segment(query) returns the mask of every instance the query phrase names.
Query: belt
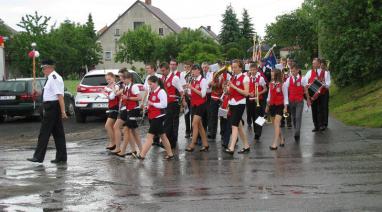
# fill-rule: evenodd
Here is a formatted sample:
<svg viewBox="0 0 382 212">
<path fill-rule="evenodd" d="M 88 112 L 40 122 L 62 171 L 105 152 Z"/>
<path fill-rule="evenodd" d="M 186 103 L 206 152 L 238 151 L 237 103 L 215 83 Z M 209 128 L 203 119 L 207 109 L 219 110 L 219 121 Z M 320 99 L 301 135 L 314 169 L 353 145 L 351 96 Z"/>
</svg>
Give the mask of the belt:
<svg viewBox="0 0 382 212">
<path fill-rule="evenodd" d="M 56 101 L 44 101 L 43 104 L 54 104 L 58 103 L 58 100 L 54 100 Z"/>
</svg>

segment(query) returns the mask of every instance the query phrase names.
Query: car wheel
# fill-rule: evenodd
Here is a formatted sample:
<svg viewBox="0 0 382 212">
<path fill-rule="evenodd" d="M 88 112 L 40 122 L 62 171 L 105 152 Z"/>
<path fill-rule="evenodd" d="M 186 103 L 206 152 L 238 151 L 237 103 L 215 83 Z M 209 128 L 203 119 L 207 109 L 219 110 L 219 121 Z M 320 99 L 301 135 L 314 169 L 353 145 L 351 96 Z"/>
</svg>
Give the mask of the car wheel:
<svg viewBox="0 0 382 212">
<path fill-rule="evenodd" d="M 70 100 L 68 105 L 67 108 L 67 114 L 71 117 L 75 116 L 75 110 L 74 101 L 72 100 Z"/>
<path fill-rule="evenodd" d="M 81 112 L 81 111 L 77 109 L 76 111 L 75 109 L 75 114 L 76 122 L 79 123 L 85 123 L 86 121 L 86 115 Z"/>
</svg>

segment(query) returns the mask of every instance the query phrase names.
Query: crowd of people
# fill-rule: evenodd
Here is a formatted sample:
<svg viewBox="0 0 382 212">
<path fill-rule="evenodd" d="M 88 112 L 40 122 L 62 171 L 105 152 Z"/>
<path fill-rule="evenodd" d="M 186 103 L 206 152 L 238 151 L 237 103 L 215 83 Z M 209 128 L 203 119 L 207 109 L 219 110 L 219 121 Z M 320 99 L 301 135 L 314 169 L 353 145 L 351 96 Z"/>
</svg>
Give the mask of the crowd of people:
<svg viewBox="0 0 382 212">
<path fill-rule="evenodd" d="M 172 60 L 168 63 L 161 63 L 158 68 L 153 64 L 145 64 L 147 75 L 143 86 L 134 81 L 133 75 L 125 68 L 119 70 L 118 79 L 112 72 L 106 75 L 107 85 L 105 92 L 109 100 L 108 118 L 105 125 L 109 140 L 106 148 L 119 157 L 130 155 L 135 158 L 144 160 L 152 145 L 162 146 L 166 152 L 165 159 L 172 160 L 178 149 L 178 137 L 180 114 L 184 114 L 185 128 L 185 140 L 189 142 L 186 146 L 185 152 L 193 152 L 197 147 L 200 152 L 209 152 L 208 140 L 216 140 L 219 124 L 220 128 L 221 143 L 225 153 L 234 155 L 237 141 L 242 141 L 242 149 L 238 150 L 237 154 L 246 154 L 250 152 L 251 145 L 245 130 L 243 116 L 246 110 L 246 120 L 248 128 L 252 128 L 254 133 L 253 143 L 260 142 L 263 126 L 267 119 L 271 121 L 274 129 L 274 137 L 268 149 L 274 151 L 285 146 L 285 138 L 282 133 L 281 127 L 293 128 L 295 142 L 299 142 L 303 108 L 305 103 L 312 108 L 312 117 L 314 125 L 312 132 L 325 131 L 328 126 L 328 111 L 330 76 L 326 61 L 318 58 L 313 59 L 312 68 L 303 76 L 297 63 L 291 59 L 281 58 L 279 63 L 273 69 L 261 62 L 234 60 L 223 64 L 219 62 L 211 65 L 205 62 L 200 65 L 189 62 L 184 62 L 183 71 L 178 70 L 178 61 Z M 150 125 L 143 145 L 139 135 L 138 122 L 142 117 L 142 113 L 147 115 Z M 131 151 L 127 152 L 128 145 Z M 140 94 L 143 89 L 145 94 Z"/>
</svg>

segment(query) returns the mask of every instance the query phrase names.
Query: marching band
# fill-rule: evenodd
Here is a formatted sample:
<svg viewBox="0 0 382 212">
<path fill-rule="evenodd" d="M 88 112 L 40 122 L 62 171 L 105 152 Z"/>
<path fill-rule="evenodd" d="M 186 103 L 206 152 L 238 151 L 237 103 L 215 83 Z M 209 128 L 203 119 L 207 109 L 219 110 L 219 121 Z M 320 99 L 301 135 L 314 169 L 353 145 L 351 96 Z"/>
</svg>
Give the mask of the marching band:
<svg viewBox="0 0 382 212">
<path fill-rule="evenodd" d="M 217 140 L 216 136 L 220 122 L 221 144 L 225 153 L 234 155 L 236 144 L 240 139 L 242 143 L 242 149 L 238 150 L 237 154 L 246 154 L 250 152 L 251 145 L 244 127 L 243 114 L 246 109 L 248 118 L 247 124 L 253 127 L 253 144 L 260 142 L 263 126 L 269 117 L 274 129 L 274 136 L 269 148 L 273 151 L 286 145 L 286 139 L 281 130 L 284 124 L 293 129 L 294 141 L 299 143 L 303 108 L 311 106 L 314 126 L 313 132 L 324 131 L 328 125 L 328 111 L 330 76 L 327 62 L 318 58 L 313 59 L 312 68 L 303 76 L 299 67 L 296 62 L 288 58 L 284 59 L 267 73 L 265 73 L 264 63 L 249 61 L 234 60 L 224 64 L 220 62 L 210 65 L 206 62 L 201 65 L 185 62 L 183 71 L 178 71 L 178 62 L 173 59 L 168 63 L 164 62 L 159 65 L 160 74 L 157 73 L 155 64 L 146 64 L 147 75 L 143 85 L 136 84 L 131 73 L 124 68 L 119 71 L 119 82 L 112 73 L 106 74 L 106 80 L 108 84 L 105 89 L 105 94 L 109 100 L 108 117 L 105 126 L 109 140 L 106 148 L 116 155 L 122 157 L 129 155 L 141 160 L 145 158 L 152 145 L 156 144 L 164 148 L 166 152 L 165 160 L 174 159 L 178 146 L 179 119 L 183 113 L 186 127 L 185 138 L 192 138 L 186 146 L 185 152 L 192 152 L 199 145 L 199 152 L 208 152 L 210 147 L 209 140 Z M 149 129 L 143 144 L 140 139 L 137 120 L 143 119 L 146 113 L 149 121 Z M 125 152 L 129 143 L 131 151 Z"/>
</svg>

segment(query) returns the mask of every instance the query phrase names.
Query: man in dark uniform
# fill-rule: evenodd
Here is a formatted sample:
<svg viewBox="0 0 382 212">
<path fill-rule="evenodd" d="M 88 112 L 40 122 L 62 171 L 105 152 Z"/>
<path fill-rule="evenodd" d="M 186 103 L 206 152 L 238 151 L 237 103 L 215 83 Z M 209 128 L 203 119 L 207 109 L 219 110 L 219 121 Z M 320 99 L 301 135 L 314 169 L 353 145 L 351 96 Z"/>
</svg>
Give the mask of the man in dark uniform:
<svg viewBox="0 0 382 212">
<path fill-rule="evenodd" d="M 48 144 L 51 133 L 53 136 L 55 141 L 56 151 L 56 156 L 55 160 L 50 161 L 53 163 L 66 163 L 67 159 L 66 144 L 65 135 L 62 120 L 68 118 L 65 112 L 64 101 L 64 83 L 62 78 L 54 69 L 54 61 L 49 59 L 42 61 L 41 67 L 45 76 L 47 79 L 44 86 L 42 94 L 44 114 L 40 129 L 37 146 L 34 154 L 32 158 L 28 158 L 27 161 L 42 163 L 44 159 Z"/>
</svg>

